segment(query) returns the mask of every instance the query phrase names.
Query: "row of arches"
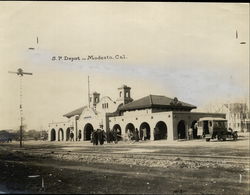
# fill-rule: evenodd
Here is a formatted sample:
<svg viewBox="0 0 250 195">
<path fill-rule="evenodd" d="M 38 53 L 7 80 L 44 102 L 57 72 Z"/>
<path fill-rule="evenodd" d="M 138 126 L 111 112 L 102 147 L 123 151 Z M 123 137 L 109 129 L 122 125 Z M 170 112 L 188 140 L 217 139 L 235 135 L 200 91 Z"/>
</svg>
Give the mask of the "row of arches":
<svg viewBox="0 0 250 195">
<path fill-rule="evenodd" d="M 59 141 L 63 141 L 64 139 L 64 132 L 62 128 L 61 127 L 58 131 L 57 140 Z M 56 130 L 54 129 L 52 129 L 50 133 L 50 141 L 56 141 Z M 66 141 L 67 141 L 71 140 L 69 139 L 72 138 L 72 133 L 69 127 L 68 129 L 67 127 L 66 132 Z"/>
<path fill-rule="evenodd" d="M 155 126 L 153 130 L 153 134 L 154 138 L 153 138 L 154 140 L 167 139 L 167 126 L 165 122 L 161 121 L 159 121 Z M 140 139 L 149 140 L 151 139 L 151 131 L 152 131 L 150 126 L 147 122 L 143 122 L 140 126 L 138 130 L 139 132 L 139 137 Z M 135 127 L 132 123 L 128 123 L 125 128 L 125 133 L 129 133 L 129 132 L 133 134 L 135 131 Z M 116 124 L 116 125 L 120 126 L 117 124 Z"/>
<path fill-rule="evenodd" d="M 159 121 L 156 125 L 154 129 L 154 140 L 167 139 L 167 126 L 164 121 Z M 150 126 L 147 122 L 143 122 L 140 126 L 138 130 L 139 132 L 139 138 L 142 139 L 149 140 L 151 137 L 151 130 Z M 64 133 L 63 129 L 61 127 L 58 131 L 57 136 L 56 135 L 56 130 L 54 129 L 53 128 L 50 132 L 50 141 L 57 141 L 55 140 L 61 141 L 65 140 Z M 83 132 L 84 140 L 89 140 L 91 139 L 91 135 L 94 129 L 92 124 L 91 123 L 87 123 L 84 127 Z M 125 133 L 134 133 L 136 128 L 135 127 L 133 123 L 128 123 L 125 128 Z M 122 137 L 122 130 L 120 125 L 119 124 L 115 124 L 112 129 L 116 129 L 119 136 L 117 137 Z M 66 133 L 66 141 L 69 141 L 73 134 L 70 130 L 70 128 L 67 128 Z"/>
<path fill-rule="evenodd" d="M 162 121 L 159 121 L 159 123 L 158 121 L 153 129 L 153 134 L 151 134 L 152 129 L 151 129 L 150 125 L 146 122 L 141 123 L 141 124 L 138 130 L 139 132 L 139 139 L 150 140 L 152 135 L 153 136 L 153 140 L 156 140 L 167 139 L 168 135 L 168 129 L 166 123 Z M 56 130 L 52 129 L 50 133 L 50 140 L 55 142 L 56 138 L 59 142 L 64 140 L 68 141 L 74 137 L 74 133 L 69 129 L 71 128 L 67 128 L 65 134 L 67 135 L 64 135 L 64 132 L 62 128 L 60 128 L 57 133 L 57 137 L 56 134 Z M 186 139 L 187 137 L 186 129 L 186 125 L 184 120 L 180 120 L 177 125 L 177 129 L 178 139 Z M 84 126 L 83 131 L 83 140 L 89 140 L 91 139 L 91 135 L 94 130 L 92 123 L 88 123 Z M 136 129 L 134 124 L 132 123 L 128 123 L 125 127 L 125 134 L 129 133 L 134 134 Z M 115 124 L 112 128 L 117 130 L 119 137 L 122 137 L 122 129 L 120 125 L 119 124 Z M 193 130 L 193 138 L 197 138 L 197 128 L 195 128 L 195 123 L 198 121 L 193 121 L 191 125 L 191 127 Z M 79 130 L 77 135 L 80 141 L 82 135 L 81 130 Z M 65 137 L 63 136 L 66 136 L 66 140 Z"/>
<path fill-rule="evenodd" d="M 166 123 L 162 121 L 159 121 L 156 125 L 153 131 L 154 139 L 155 140 L 167 139 L 168 135 L 168 131 Z M 187 128 L 186 130 L 187 125 L 185 121 L 184 120 L 180 120 L 177 124 L 177 131 L 178 139 L 187 139 Z M 140 134 L 140 137 L 142 137 L 143 131 L 143 129 L 146 129 L 146 139 L 150 139 L 151 134 L 151 130 L 150 126 L 147 122 L 143 122 L 140 126 L 139 130 Z M 197 137 L 197 120 L 193 120 L 190 127 L 192 130 L 192 139 L 196 139 Z M 135 129 L 134 125 L 131 123 L 130 123 L 126 125 L 125 129 L 125 133 L 127 133 L 128 129 L 134 131 Z M 145 133 L 144 134 L 145 136 Z"/>
</svg>

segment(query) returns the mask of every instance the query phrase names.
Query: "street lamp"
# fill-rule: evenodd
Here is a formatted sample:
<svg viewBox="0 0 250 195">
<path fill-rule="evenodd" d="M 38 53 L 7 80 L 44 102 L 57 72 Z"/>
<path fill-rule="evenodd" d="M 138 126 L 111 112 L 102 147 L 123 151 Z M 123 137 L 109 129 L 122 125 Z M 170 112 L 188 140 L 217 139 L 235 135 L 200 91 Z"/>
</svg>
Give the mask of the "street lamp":
<svg viewBox="0 0 250 195">
<path fill-rule="evenodd" d="M 23 113 L 22 104 L 22 77 L 25 75 L 32 75 L 32 73 L 24 72 L 23 71 L 20 67 L 17 71 L 17 72 L 12 71 L 8 71 L 8 73 L 15 74 L 17 74 L 19 76 L 20 80 L 20 104 L 19 108 L 20 112 L 20 148 L 22 148 L 22 140 L 23 134 L 22 136 L 23 122 L 23 115 L 22 111 Z"/>
</svg>

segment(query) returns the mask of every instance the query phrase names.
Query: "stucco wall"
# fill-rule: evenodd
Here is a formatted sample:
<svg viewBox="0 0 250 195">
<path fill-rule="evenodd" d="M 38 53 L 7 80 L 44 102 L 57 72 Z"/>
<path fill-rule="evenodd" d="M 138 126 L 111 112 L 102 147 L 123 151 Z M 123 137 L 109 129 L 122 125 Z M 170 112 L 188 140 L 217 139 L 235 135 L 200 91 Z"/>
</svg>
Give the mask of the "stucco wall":
<svg viewBox="0 0 250 195">
<path fill-rule="evenodd" d="M 217 117 L 226 118 L 226 114 L 218 113 L 209 113 L 191 112 L 179 112 L 175 111 L 174 113 L 173 111 L 173 127 L 174 133 L 173 131 L 174 136 L 174 140 L 178 139 L 178 129 L 177 129 L 179 122 L 183 120 L 185 123 L 185 127 L 186 137 L 188 137 L 188 129 L 192 127 L 191 126 L 193 121 L 198 121 L 200 118 L 205 117 Z"/>
<path fill-rule="evenodd" d="M 102 124 L 104 130 L 111 129 L 117 124 L 121 127 L 122 136 L 124 136 L 126 127 L 129 123 L 133 124 L 136 129 L 140 130 L 141 123 L 147 123 L 150 128 L 150 139 L 154 141 L 154 128 L 156 127 L 157 123 L 161 121 L 165 123 L 167 127 L 167 140 L 174 140 L 178 139 L 178 125 L 180 121 L 184 121 L 185 127 L 185 138 L 189 137 L 188 136 L 188 130 L 191 126 L 193 122 L 198 120 L 203 117 L 220 117 L 225 118 L 226 116 L 225 114 L 217 113 L 210 113 L 188 112 L 181 112 L 175 111 L 152 113 L 152 109 L 139 110 L 126 112 L 121 116 L 111 117 L 107 117 L 105 112 L 99 112 L 88 108 L 83 111 L 76 123 L 76 117 L 71 117 L 68 122 L 60 123 L 49 123 L 48 134 L 48 140 L 51 140 L 51 129 L 55 129 L 55 140 L 58 141 L 66 141 L 66 132 L 68 128 L 73 128 L 74 136 L 74 141 L 76 141 L 80 129 L 82 135 L 80 140 L 84 140 L 84 130 L 86 125 L 91 124 L 95 130 L 100 127 L 100 124 Z M 63 140 L 61 135 L 59 136 L 59 129 L 62 129 L 63 133 Z"/>
<path fill-rule="evenodd" d="M 54 129 L 55 131 L 55 139 L 54 141 L 66 141 L 66 130 L 69 128 L 73 128 L 74 126 L 74 121 L 72 120 L 70 120 L 66 122 L 50 123 L 49 122 L 48 131 L 48 140 L 51 141 L 51 130 Z M 63 140 L 61 136 L 59 136 L 59 130 L 62 129 L 63 133 Z M 60 137 L 60 140 L 59 139 Z"/>
<path fill-rule="evenodd" d="M 102 97 L 100 101 L 96 106 L 96 107 L 97 112 L 104 113 L 108 113 L 106 112 L 112 113 L 110 112 L 115 112 L 118 106 L 118 104 L 113 101 L 112 100 L 110 97 L 106 96 L 104 97 Z M 105 104 L 109 106 L 106 108 L 107 107 L 103 108 L 104 103 Z"/>
<path fill-rule="evenodd" d="M 122 116 L 114 117 L 110 117 L 109 120 L 110 128 L 114 128 L 114 125 L 119 124 L 121 128 L 122 132 L 122 136 L 123 134 L 124 136 L 126 127 L 129 123 L 133 124 L 135 128 L 140 129 L 140 125 L 145 122 L 149 124 L 150 128 L 150 139 L 153 140 L 154 138 L 154 129 L 156 125 L 159 121 L 163 121 L 167 126 L 167 132 L 168 138 L 167 136 L 168 141 L 173 139 L 173 135 L 172 116 L 172 112 L 171 112 L 151 113 L 151 110 L 144 110 L 140 111 L 135 111 L 127 112 Z"/>
</svg>

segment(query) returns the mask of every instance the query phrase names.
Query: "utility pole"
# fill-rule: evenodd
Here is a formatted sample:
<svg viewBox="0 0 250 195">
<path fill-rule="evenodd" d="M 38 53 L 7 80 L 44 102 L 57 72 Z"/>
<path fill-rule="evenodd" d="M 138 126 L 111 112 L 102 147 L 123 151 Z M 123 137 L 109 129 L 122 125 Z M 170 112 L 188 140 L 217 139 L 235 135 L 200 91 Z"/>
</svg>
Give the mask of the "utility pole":
<svg viewBox="0 0 250 195">
<path fill-rule="evenodd" d="M 25 75 L 32 75 L 32 73 L 24 72 L 23 71 L 20 67 L 17 71 L 17 72 L 12 71 L 8 71 L 8 73 L 15 74 L 17 74 L 19 76 L 20 80 L 20 104 L 19 108 L 20 112 L 20 148 L 22 148 L 22 144 L 23 132 L 23 115 L 22 100 L 22 77 Z"/>
<path fill-rule="evenodd" d="M 90 109 L 90 88 L 89 75 L 88 78 L 88 106 Z"/>
</svg>

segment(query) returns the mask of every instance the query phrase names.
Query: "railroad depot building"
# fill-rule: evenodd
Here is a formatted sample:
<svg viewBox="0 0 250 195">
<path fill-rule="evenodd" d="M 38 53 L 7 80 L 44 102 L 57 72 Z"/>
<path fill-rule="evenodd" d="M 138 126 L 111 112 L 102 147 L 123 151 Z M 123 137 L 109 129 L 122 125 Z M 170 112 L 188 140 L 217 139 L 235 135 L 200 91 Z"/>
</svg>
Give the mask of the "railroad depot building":
<svg viewBox="0 0 250 195">
<path fill-rule="evenodd" d="M 190 112 L 197 107 L 196 106 L 180 101 L 176 98 L 171 98 L 159 95 L 149 95 L 136 100 L 131 99 L 130 87 L 123 85 L 118 90 L 118 97 L 115 101 L 107 96 L 100 98 L 100 94 L 96 92 L 91 94 L 89 105 L 77 109 L 62 116 L 67 118 L 68 122 L 53 123 L 49 123 L 48 128 L 48 141 L 83 141 L 91 139 L 91 135 L 94 129 L 100 128 L 103 124 L 103 128 L 106 132 L 113 129 L 117 129 L 118 133 L 125 140 L 127 136 L 128 132 L 133 132 L 137 128 L 141 138 L 143 134 L 148 140 L 161 140 L 159 139 L 169 140 L 188 139 L 188 129 L 192 128 L 193 134 L 193 138 L 197 138 L 197 131 L 196 122 L 202 117 L 221 117 L 225 119 L 226 115 L 221 113 L 212 113 Z"/>
</svg>

